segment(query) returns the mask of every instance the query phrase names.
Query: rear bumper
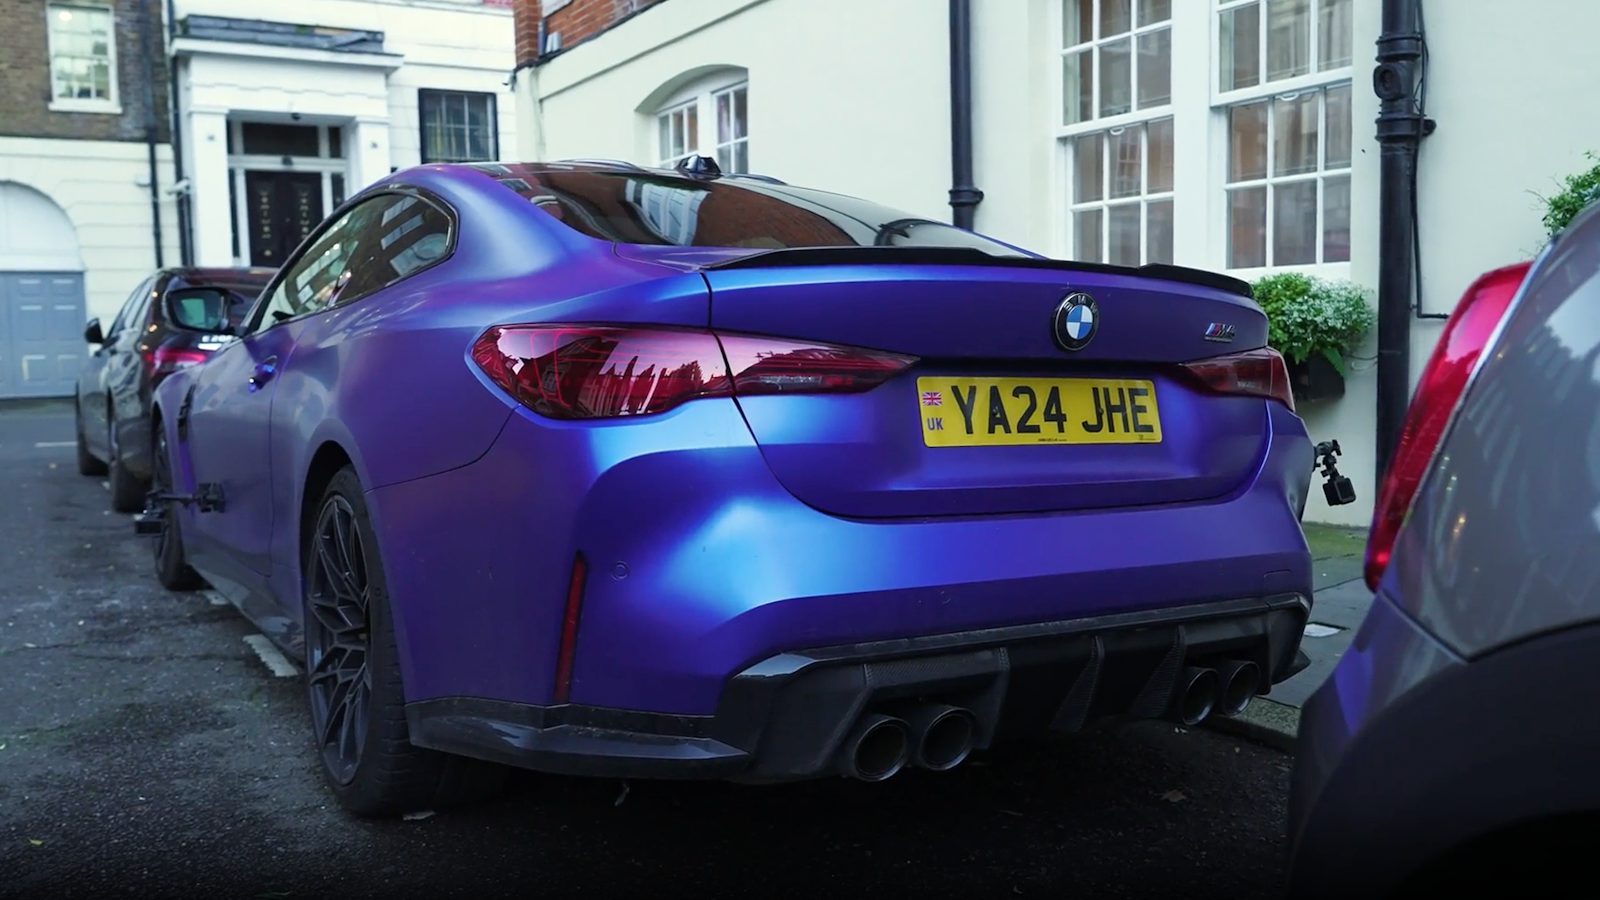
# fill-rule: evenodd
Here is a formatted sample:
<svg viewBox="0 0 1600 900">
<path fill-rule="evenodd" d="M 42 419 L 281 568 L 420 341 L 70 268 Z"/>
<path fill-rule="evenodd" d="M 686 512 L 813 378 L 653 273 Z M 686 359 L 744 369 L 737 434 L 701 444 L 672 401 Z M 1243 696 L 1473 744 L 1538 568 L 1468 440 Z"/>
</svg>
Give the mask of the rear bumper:
<svg viewBox="0 0 1600 900">
<path fill-rule="evenodd" d="M 831 774 L 845 737 L 863 715 L 913 697 L 970 709 L 976 722 L 975 748 L 1047 732 L 1075 732 L 1095 721 L 1116 716 L 1160 718 L 1172 708 L 1182 667 L 1230 658 L 1255 662 L 1274 684 L 1304 667 L 1299 641 L 1310 609 L 1306 597 L 1293 593 L 1275 596 L 777 654 L 752 665 L 725 681 L 714 715 L 679 715 L 579 705 L 541 706 L 478 699 L 444 698 L 407 704 L 411 740 L 418 745 L 530 769 L 565 774 L 628 778 L 729 779 L 753 782 L 793 781 Z"/>
<path fill-rule="evenodd" d="M 1167 615 L 1239 599 L 1311 594 L 1310 554 L 1296 520 L 1313 462 L 1302 424 L 1285 411 L 1255 475 L 1231 495 L 1208 502 L 1049 514 L 862 520 L 833 517 L 801 503 L 776 480 L 733 403 L 708 398 L 639 423 L 555 423 L 517 412 L 483 458 L 454 470 L 372 490 L 367 497 L 383 550 L 408 702 L 477 697 L 537 710 L 555 702 L 556 664 L 575 557 L 586 560 L 569 698 L 573 705 L 700 717 L 716 715 L 730 678 L 764 661 L 812 648 L 900 644 L 1009 628 Z"/>
</svg>

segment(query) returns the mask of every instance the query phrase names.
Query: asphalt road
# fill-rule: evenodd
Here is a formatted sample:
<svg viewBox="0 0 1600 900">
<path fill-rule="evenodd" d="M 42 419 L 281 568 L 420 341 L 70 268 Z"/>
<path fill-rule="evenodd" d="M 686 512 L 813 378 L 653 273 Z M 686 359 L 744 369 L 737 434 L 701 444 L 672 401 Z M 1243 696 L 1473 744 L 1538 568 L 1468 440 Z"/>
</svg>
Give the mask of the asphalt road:
<svg viewBox="0 0 1600 900">
<path fill-rule="evenodd" d="M 153 579 L 148 545 L 133 535 L 128 517 L 110 513 L 101 480 L 75 474 L 70 406 L 9 404 L 0 412 L 0 896 L 386 897 L 597 896 L 807 897 L 833 896 L 1074 896 L 1271 897 L 1279 890 L 1289 759 L 1279 752 L 1209 731 L 1150 722 L 1103 727 L 1091 733 L 978 758 L 950 774 L 907 773 L 880 785 L 833 780 L 773 788 L 707 784 L 599 781 L 527 775 L 495 804 L 413 820 L 360 821 L 332 807 L 314 767 L 300 680 L 273 675 L 245 639 L 255 631 L 229 607 L 214 605 L 205 594 L 169 595 Z"/>
</svg>

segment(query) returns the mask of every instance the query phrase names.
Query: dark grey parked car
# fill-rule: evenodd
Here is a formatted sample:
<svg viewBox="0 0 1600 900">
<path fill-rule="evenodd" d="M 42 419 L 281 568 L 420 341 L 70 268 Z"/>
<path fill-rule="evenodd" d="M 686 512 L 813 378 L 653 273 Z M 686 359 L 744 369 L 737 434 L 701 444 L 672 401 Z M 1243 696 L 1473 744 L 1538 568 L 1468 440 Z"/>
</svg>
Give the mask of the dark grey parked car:
<svg viewBox="0 0 1600 900">
<path fill-rule="evenodd" d="M 1479 896 L 1492 884 L 1515 884 L 1514 897 L 1588 896 L 1596 893 L 1592 871 L 1600 813 L 1600 211 L 1599 206 L 1580 216 L 1536 261 L 1486 274 L 1463 297 L 1414 393 L 1404 433 L 1377 503 L 1366 578 L 1377 590 L 1370 612 L 1338 666 L 1303 709 L 1290 807 L 1292 897 Z"/>
</svg>

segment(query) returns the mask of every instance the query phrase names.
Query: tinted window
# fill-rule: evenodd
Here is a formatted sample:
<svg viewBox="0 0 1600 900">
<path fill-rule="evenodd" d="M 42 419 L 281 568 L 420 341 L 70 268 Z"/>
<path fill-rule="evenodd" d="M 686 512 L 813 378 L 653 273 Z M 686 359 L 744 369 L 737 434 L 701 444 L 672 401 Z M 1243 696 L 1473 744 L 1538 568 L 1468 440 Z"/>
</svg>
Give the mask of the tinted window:
<svg viewBox="0 0 1600 900">
<path fill-rule="evenodd" d="M 701 181 L 658 172 L 599 171 L 547 166 L 475 166 L 573 229 L 590 237 L 619 243 L 776 249 L 804 247 L 884 246 L 967 247 L 1002 256 L 1023 256 L 1018 251 L 965 230 L 847 196 L 748 179 Z"/>
<path fill-rule="evenodd" d="M 372 209 L 364 224 L 355 259 L 351 263 L 352 281 L 340 297 L 341 303 L 383 288 L 419 271 L 444 258 L 449 249 L 450 221 L 447 215 L 430 203 L 415 196 L 391 195 L 363 205 Z"/>
<path fill-rule="evenodd" d="M 350 302 L 387 286 L 442 259 L 449 249 L 450 220 L 443 212 L 426 201 L 410 195 L 384 194 L 368 199 L 344 213 L 305 254 L 293 262 L 267 302 L 262 325 Z"/>
<path fill-rule="evenodd" d="M 140 284 L 130 295 L 108 329 L 103 332 L 108 336 L 115 335 L 128 323 L 134 321 L 138 318 L 138 308 L 147 304 L 156 278 L 152 277 Z"/>
</svg>

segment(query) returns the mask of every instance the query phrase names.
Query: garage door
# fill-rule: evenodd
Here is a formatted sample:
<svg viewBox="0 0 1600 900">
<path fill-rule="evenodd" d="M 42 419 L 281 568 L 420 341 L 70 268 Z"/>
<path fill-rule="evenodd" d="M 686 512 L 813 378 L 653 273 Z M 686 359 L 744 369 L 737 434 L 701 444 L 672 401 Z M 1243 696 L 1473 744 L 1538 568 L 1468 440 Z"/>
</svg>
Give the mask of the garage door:
<svg viewBox="0 0 1600 900">
<path fill-rule="evenodd" d="M 76 378 L 87 353 L 82 333 L 86 319 L 82 273 L 28 273 L 0 272 L 0 398 L 73 396 Z"/>
</svg>

